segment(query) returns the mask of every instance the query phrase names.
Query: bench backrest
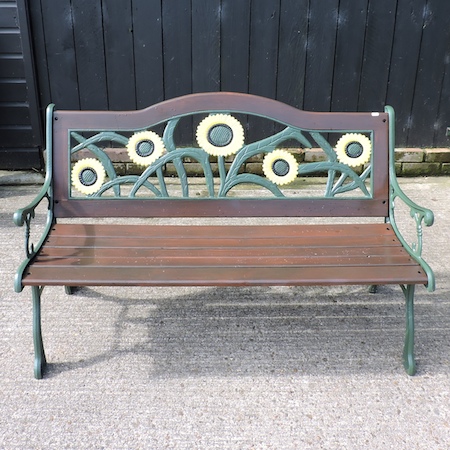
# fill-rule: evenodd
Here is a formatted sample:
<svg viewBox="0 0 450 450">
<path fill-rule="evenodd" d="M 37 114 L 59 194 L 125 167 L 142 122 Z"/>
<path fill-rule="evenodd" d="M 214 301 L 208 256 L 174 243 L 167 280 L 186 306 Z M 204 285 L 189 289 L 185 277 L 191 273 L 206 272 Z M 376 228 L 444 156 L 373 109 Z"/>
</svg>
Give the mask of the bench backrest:
<svg viewBox="0 0 450 450">
<path fill-rule="evenodd" d="M 277 101 L 252 95 L 222 92 L 194 94 L 166 101 L 142 110 L 122 112 L 108 111 L 48 111 L 47 147 L 54 183 L 54 212 L 56 217 L 156 217 L 315 216 L 357 216 L 384 217 L 388 216 L 389 180 L 388 113 L 325 113 L 301 111 Z M 129 156 L 141 170 L 141 175 L 119 174 L 110 157 L 111 148 L 116 153 L 128 149 Z M 323 174 L 324 188 L 320 196 L 311 196 L 302 186 L 302 177 Z M 203 173 L 203 190 L 195 191 L 185 169 L 185 161 L 195 161 Z M 253 120 L 263 122 L 267 135 L 256 141 L 250 141 L 245 125 Z M 323 156 L 318 162 L 305 162 L 301 160 L 303 150 L 308 148 L 319 149 Z M 178 129 L 187 125 L 192 125 L 191 141 L 187 144 Z M 251 164 L 263 166 L 263 174 L 254 172 Z M 295 151 L 278 150 L 295 146 Z"/>
</svg>

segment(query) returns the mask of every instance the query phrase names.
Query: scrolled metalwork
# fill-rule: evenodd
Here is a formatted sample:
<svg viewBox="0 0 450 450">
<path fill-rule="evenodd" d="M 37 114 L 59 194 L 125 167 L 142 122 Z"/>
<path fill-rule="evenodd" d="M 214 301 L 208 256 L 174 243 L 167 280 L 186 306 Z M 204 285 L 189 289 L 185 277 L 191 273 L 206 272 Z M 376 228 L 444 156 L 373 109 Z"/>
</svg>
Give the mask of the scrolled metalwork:
<svg viewBox="0 0 450 450">
<path fill-rule="evenodd" d="M 423 223 L 427 226 L 432 226 L 434 222 L 434 214 L 429 208 L 422 207 L 409 198 L 400 187 L 397 180 L 394 164 L 390 164 L 389 168 L 390 182 L 389 217 L 386 219 L 391 225 L 398 238 L 408 253 L 419 263 L 426 274 L 428 279 L 427 288 L 430 292 L 435 290 L 435 276 L 433 271 L 426 261 L 422 258 L 423 242 Z M 408 242 L 402 234 L 397 223 L 396 216 L 396 202 L 401 202 L 409 209 L 409 213 L 414 222 L 416 230 L 416 242 Z M 395 114 L 392 107 L 386 105 L 385 109 L 389 116 L 389 148 L 391 161 L 395 161 Z"/>
<path fill-rule="evenodd" d="M 164 123 L 155 125 L 159 130 L 163 129 L 161 136 L 151 129 L 143 130 L 110 131 L 100 130 L 84 138 L 84 130 L 71 130 L 70 135 L 74 142 L 70 149 L 72 167 L 79 151 L 86 150 L 103 165 L 107 179 L 97 191 L 85 196 L 97 198 L 109 195 L 119 198 L 134 198 L 138 196 L 164 198 L 175 196 L 169 192 L 165 171 L 168 164 L 173 164 L 181 189 L 181 197 L 190 198 L 189 179 L 185 161 L 197 161 L 203 172 L 207 196 L 211 198 L 228 198 L 232 189 L 240 185 L 250 185 L 267 190 L 276 197 L 286 197 L 285 188 L 299 176 L 307 176 L 328 173 L 323 198 L 333 198 L 350 192 L 357 197 L 371 198 L 371 185 L 369 181 L 371 174 L 370 150 L 366 150 L 371 142 L 371 131 L 356 135 L 352 142 L 360 141 L 365 145 L 364 156 L 351 154 L 347 158 L 351 163 L 347 164 L 340 160 L 336 150 L 323 133 L 284 125 L 282 129 L 269 136 L 254 142 L 245 142 L 244 128 L 237 119 L 228 112 L 212 111 L 198 120 L 194 114 L 189 115 L 199 122 L 196 134 L 197 146 L 182 147 L 176 144 L 175 133 L 183 116 L 170 119 Z M 247 164 L 256 160 L 261 163 L 268 154 L 278 151 L 286 152 L 283 146 L 291 146 L 294 141 L 300 149 L 312 148 L 311 142 L 315 142 L 325 155 L 324 160 L 307 163 L 301 160 L 294 164 L 295 156 L 289 157 L 289 177 L 280 176 L 281 164 L 258 175 L 247 170 Z M 142 167 L 141 175 L 118 175 L 106 148 L 112 144 L 127 149 Z M 330 134 L 333 141 L 343 136 L 354 136 L 343 131 Z M 362 172 L 354 167 L 357 161 L 364 160 L 366 166 Z M 72 198 L 80 198 L 79 191 L 70 186 L 70 191 Z M 214 178 L 215 169 L 218 173 L 218 178 Z M 142 143 L 142 149 L 135 146 Z M 77 186 L 76 179 L 72 184 Z"/>
</svg>

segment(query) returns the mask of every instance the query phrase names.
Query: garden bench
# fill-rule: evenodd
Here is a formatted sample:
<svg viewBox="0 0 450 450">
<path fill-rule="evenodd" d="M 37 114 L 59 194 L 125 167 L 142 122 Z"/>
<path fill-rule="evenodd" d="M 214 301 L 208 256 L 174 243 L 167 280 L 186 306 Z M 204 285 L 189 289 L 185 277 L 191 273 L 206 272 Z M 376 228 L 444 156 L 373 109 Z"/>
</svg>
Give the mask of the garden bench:
<svg viewBox="0 0 450 450">
<path fill-rule="evenodd" d="M 433 212 L 417 205 L 402 192 L 396 180 L 394 160 L 394 112 L 390 106 L 380 113 L 305 112 L 271 99 L 236 93 L 202 93 L 172 99 L 138 111 L 58 111 L 51 104 L 47 110 L 46 179 L 40 192 L 32 203 L 14 214 L 15 224 L 26 227 L 26 258 L 17 271 L 14 288 L 18 292 L 31 285 L 33 302 L 33 330 L 36 378 L 42 377 L 46 362 L 41 332 L 41 295 L 45 286 L 65 286 L 69 294 L 72 286 L 211 286 L 400 285 L 406 298 L 406 335 L 404 349 L 404 366 L 409 375 L 415 374 L 413 305 L 415 285 L 425 285 L 429 291 L 434 290 L 435 282 L 432 270 L 422 257 L 422 225 L 433 225 Z M 400 232 L 393 207 L 400 201 L 410 210 L 416 236 L 410 245 Z M 40 239 L 32 245 L 30 233 L 36 208 L 42 201 L 47 211 L 45 229 Z M 141 172 L 135 174 L 121 173 L 113 163 L 111 154 L 124 149 Z M 320 175 L 324 185 L 320 192 L 306 190 L 305 176 Z M 152 218 L 195 218 L 195 224 L 157 224 Z M 301 160 L 306 148 L 323 154 L 315 163 Z M 187 168 L 193 162 L 203 171 L 203 178 L 193 180 Z M 270 224 L 265 218 L 296 218 L 295 224 Z M 249 225 L 230 223 L 229 218 L 258 218 Z M 249 130 L 257 126 L 265 130 L 265 135 L 252 138 Z M 221 225 L 209 225 L 206 218 L 223 218 Z M 126 218 L 122 223 L 107 222 L 105 218 Z M 312 218 L 329 219 L 327 223 L 313 224 Z M 204 190 L 194 191 L 200 180 Z"/>
</svg>

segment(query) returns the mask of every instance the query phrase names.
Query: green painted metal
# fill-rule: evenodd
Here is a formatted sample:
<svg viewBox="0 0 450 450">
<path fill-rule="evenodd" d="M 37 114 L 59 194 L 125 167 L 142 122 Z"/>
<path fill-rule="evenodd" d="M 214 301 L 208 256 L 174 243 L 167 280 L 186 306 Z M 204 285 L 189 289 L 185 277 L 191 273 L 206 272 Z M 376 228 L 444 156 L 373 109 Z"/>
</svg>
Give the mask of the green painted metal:
<svg viewBox="0 0 450 450">
<path fill-rule="evenodd" d="M 175 141 L 175 132 L 181 118 L 190 114 L 173 118 L 164 123 L 164 131 L 162 137 L 166 152 L 144 169 L 140 175 L 118 175 L 110 158 L 104 148 L 112 142 L 123 147 L 127 145 L 130 133 L 143 130 L 104 131 L 99 130 L 70 130 L 68 150 L 72 156 L 86 148 L 103 166 L 108 178 L 95 194 L 87 195 L 86 198 L 102 198 L 106 192 L 113 193 L 113 198 L 134 198 L 143 191 L 151 198 L 170 198 L 163 170 L 166 164 L 173 163 L 181 186 L 181 196 L 186 199 L 190 197 L 189 180 L 184 163 L 185 158 L 197 161 L 203 169 L 208 196 L 212 198 L 227 198 L 233 188 L 241 184 L 248 184 L 264 188 L 276 197 L 285 197 L 283 189 L 266 177 L 243 171 L 246 162 L 259 155 L 264 156 L 274 151 L 286 142 L 294 140 L 302 147 L 311 148 L 314 141 L 323 151 L 328 160 L 312 163 L 298 164 L 298 176 L 325 172 L 328 174 L 323 198 L 333 198 L 355 190 L 363 198 L 372 198 L 372 166 L 371 159 L 360 175 L 350 166 L 340 162 L 335 150 L 324 134 L 315 131 L 284 125 L 283 129 L 264 139 L 242 145 L 229 163 L 224 156 L 216 157 L 219 175 L 217 187 L 214 181 L 211 155 L 199 147 L 178 147 Z M 393 109 L 387 105 L 385 109 L 389 118 L 389 177 L 390 181 L 389 216 L 385 218 L 391 225 L 401 243 L 413 259 L 417 261 L 427 275 L 427 290 L 435 290 L 435 277 L 432 270 L 422 257 L 423 241 L 423 225 L 432 226 L 434 219 L 432 211 L 416 204 L 400 189 L 395 172 L 395 118 Z M 21 292 L 24 272 L 44 243 L 55 221 L 53 213 L 53 135 L 52 126 L 54 104 L 47 107 L 47 150 L 46 177 L 43 185 L 37 196 L 31 203 L 14 214 L 14 222 L 19 226 L 25 226 L 25 259 L 16 272 L 14 285 L 16 292 Z M 41 328 L 41 295 L 44 287 L 32 286 L 33 312 L 33 335 L 35 359 L 34 366 L 35 378 L 42 378 L 46 363 Z M 406 302 L 406 331 L 403 355 L 405 369 L 410 376 L 416 372 L 414 356 L 414 285 L 401 286 Z M 410 244 L 403 236 L 396 221 L 396 202 L 402 202 L 408 207 L 416 229 L 416 241 Z M 36 243 L 31 242 L 31 229 L 37 208 L 42 202 L 47 208 L 44 232 Z M 229 140 L 228 129 L 217 127 L 212 135 L 225 146 Z M 362 131 L 373 140 L 372 131 Z M 84 131 L 95 134 L 87 138 L 83 136 Z M 341 137 L 347 131 L 341 130 L 335 137 Z M 67 295 L 74 290 L 70 287 L 66 287 Z M 376 292 L 376 286 L 371 286 L 371 292 Z M 71 167 L 67 167 L 67 174 L 71 174 Z M 210 111 L 210 115 L 221 111 Z"/>
<path fill-rule="evenodd" d="M 404 347 L 403 356 L 403 361 L 404 367 L 407 373 L 412 376 L 416 373 L 416 367 L 414 355 L 414 301 L 415 285 L 406 285 L 408 286 L 400 285 L 404 293 L 406 302 L 406 330 Z"/>
<path fill-rule="evenodd" d="M 395 172 L 395 114 L 392 107 L 386 106 L 385 110 L 389 116 L 389 129 L 390 175 L 390 193 L 389 216 L 387 220 L 392 226 L 397 236 L 404 247 L 413 259 L 417 261 L 425 272 L 428 278 L 427 288 L 430 292 L 435 290 L 435 275 L 431 268 L 422 257 L 423 239 L 423 224 L 430 227 L 434 222 L 434 214 L 430 209 L 419 206 L 408 197 L 399 186 Z M 395 205 L 398 200 L 403 202 L 410 210 L 411 218 L 415 221 L 417 242 L 408 243 L 402 234 L 396 222 L 395 209 Z"/>
<path fill-rule="evenodd" d="M 385 220 L 390 223 L 398 238 L 405 249 L 413 259 L 417 261 L 427 275 L 428 281 L 426 286 L 428 291 L 435 291 L 435 275 L 431 268 L 422 257 L 423 241 L 423 223 L 427 226 L 433 225 L 434 219 L 434 215 L 431 210 L 420 206 L 411 200 L 403 191 L 398 183 L 395 171 L 395 114 L 392 107 L 386 106 L 384 111 L 388 113 L 389 121 L 389 155 L 390 163 L 389 167 L 390 173 L 390 186 L 389 217 Z M 400 285 L 405 296 L 406 304 L 406 326 L 405 341 L 403 355 L 403 362 L 406 372 L 410 375 L 416 374 L 416 365 L 414 355 L 414 303 L 415 285 Z M 411 217 L 414 221 L 416 229 L 416 242 L 408 243 L 400 231 L 396 221 L 395 206 L 398 201 L 402 202 L 409 208 Z"/>
<path fill-rule="evenodd" d="M 41 294 L 44 288 L 45 287 L 32 286 L 33 318 L 33 338 L 35 358 L 34 361 L 34 374 L 36 379 L 42 379 L 46 364 L 46 359 L 45 355 L 43 342 L 42 338 L 41 321 Z"/>
<path fill-rule="evenodd" d="M 215 189 L 212 163 L 216 161 L 204 149 L 197 147 L 178 147 L 175 141 L 175 132 L 181 118 L 191 116 L 197 121 L 206 115 L 229 114 L 229 111 L 206 111 L 199 115 L 189 114 L 177 116 L 162 124 L 156 124 L 152 127 L 164 126 L 162 137 L 166 152 L 150 165 L 143 168 L 141 175 L 117 175 L 113 164 L 104 148 L 112 143 L 126 148 L 129 134 L 146 130 L 134 129 L 116 131 L 94 130 L 70 130 L 70 137 L 77 143 L 69 148 L 70 155 L 74 156 L 82 150 L 89 150 L 103 165 L 108 178 L 98 191 L 89 195 L 79 194 L 73 190 L 69 180 L 69 188 L 72 198 L 111 198 L 111 188 L 115 198 L 134 198 L 138 195 L 151 198 L 170 198 L 163 171 L 167 163 L 173 163 L 180 183 L 182 198 L 190 198 L 189 180 L 184 163 L 185 159 L 197 161 L 202 166 L 208 198 L 226 198 L 236 186 L 244 184 L 266 189 L 276 197 L 285 197 L 284 190 L 266 177 L 243 171 L 245 164 L 257 156 L 263 157 L 278 148 L 288 141 L 296 141 L 301 148 L 311 148 L 312 140 L 322 149 L 327 160 L 313 163 L 299 163 L 298 176 L 328 173 L 326 185 L 323 198 L 332 198 L 353 191 L 358 198 L 371 198 L 371 163 L 368 164 L 362 174 L 358 174 L 353 168 L 339 162 L 333 147 L 323 134 L 315 131 L 286 126 L 272 135 L 258 141 L 245 144 L 237 151 L 227 169 L 224 156 L 217 156 L 217 163 L 219 175 L 218 185 Z M 328 133 L 337 139 L 348 131 L 336 133 Z M 96 133 L 86 138 L 82 136 L 83 132 Z M 125 195 L 122 189 L 125 186 L 129 187 Z M 365 132 L 372 137 L 372 131 Z"/>
<path fill-rule="evenodd" d="M 54 222 L 53 207 L 53 189 L 52 185 L 53 171 L 53 165 L 52 161 L 53 153 L 53 138 L 51 125 L 53 118 L 53 114 L 54 104 L 48 106 L 46 113 L 47 123 L 46 138 L 47 146 L 46 151 L 47 155 L 46 168 L 46 175 L 43 186 L 33 201 L 25 207 L 16 211 L 13 218 L 14 222 L 17 226 L 21 226 L 25 225 L 25 248 L 26 258 L 19 267 L 15 276 L 14 286 L 16 292 L 21 292 L 23 288 L 22 283 L 23 274 L 26 268 L 42 246 Z M 43 201 L 47 201 L 47 210 L 45 227 L 41 237 L 36 244 L 30 242 L 30 234 L 32 223 L 36 209 Z"/>
</svg>

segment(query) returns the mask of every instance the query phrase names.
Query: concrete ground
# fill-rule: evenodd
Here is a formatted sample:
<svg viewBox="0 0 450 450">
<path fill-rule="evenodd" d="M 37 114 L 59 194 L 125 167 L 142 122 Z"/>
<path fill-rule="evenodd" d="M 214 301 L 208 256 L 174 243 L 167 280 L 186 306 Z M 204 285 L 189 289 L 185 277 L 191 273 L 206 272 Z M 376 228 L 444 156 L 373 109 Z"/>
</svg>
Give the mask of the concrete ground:
<svg viewBox="0 0 450 450">
<path fill-rule="evenodd" d="M 0 449 L 83 449 L 396 449 L 450 449 L 450 212 L 450 178 L 401 178 L 400 183 L 413 199 L 435 210 L 436 225 L 424 230 L 425 256 L 437 275 L 437 289 L 433 294 L 418 286 L 416 297 L 416 357 L 419 371 L 415 377 L 406 376 L 401 363 L 404 328 L 403 294 L 398 286 L 382 287 L 377 295 L 368 295 L 366 287 L 300 288 L 173 288 L 169 289 L 85 288 L 68 297 L 62 288 L 46 288 L 43 294 L 43 330 L 49 369 L 45 379 L 38 381 L 33 378 L 30 289 L 18 294 L 13 292 L 13 275 L 23 256 L 23 230 L 15 227 L 11 219 L 15 209 L 28 203 L 39 189 L 34 185 L 9 186 L 0 182 L 0 231 L 2 236 L 0 275 Z"/>
</svg>

